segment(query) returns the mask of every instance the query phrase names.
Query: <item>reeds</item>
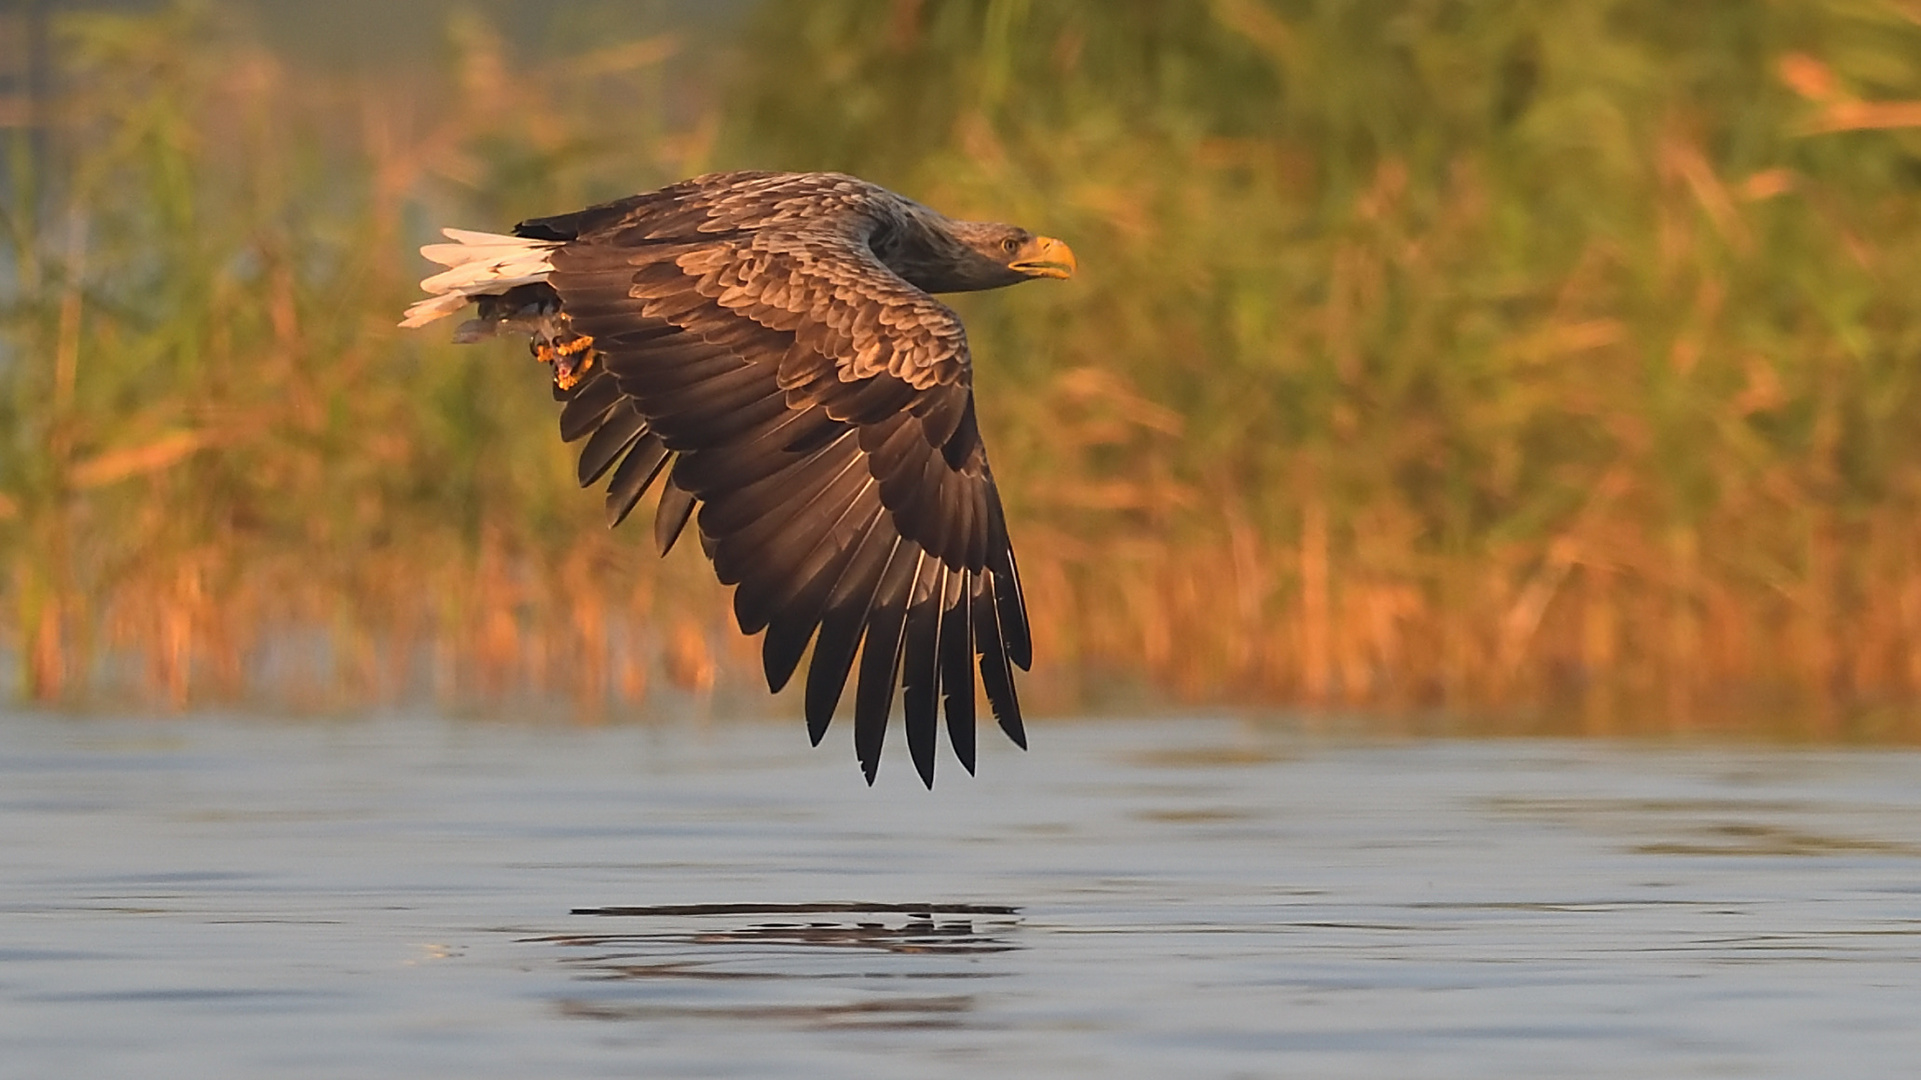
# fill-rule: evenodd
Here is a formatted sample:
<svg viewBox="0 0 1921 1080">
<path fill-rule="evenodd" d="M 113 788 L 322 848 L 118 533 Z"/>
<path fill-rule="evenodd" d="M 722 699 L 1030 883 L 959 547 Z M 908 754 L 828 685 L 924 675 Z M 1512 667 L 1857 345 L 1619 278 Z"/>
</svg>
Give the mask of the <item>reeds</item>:
<svg viewBox="0 0 1921 1080">
<path fill-rule="evenodd" d="M 1730 722 L 1822 735 L 1912 736 L 1921 674 L 1921 409 L 1916 196 L 1921 193 L 1921 15 L 1901 4 L 1400 3 L 1234 0 L 1195 4 L 869 2 L 769 8 L 759 32 L 791 46 L 744 91 L 742 147 L 772 146 L 782 163 L 863 171 L 965 214 L 1008 216 L 1073 240 L 1087 269 L 1076 286 L 967 303 L 999 477 L 1014 501 L 1045 651 L 1113 671 L 1138 671 L 1201 698 L 1505 712 L 1545 704 L 1564 729 L 1669 729 Z"/>
<path fill-rule="evenodd" d="M 7 216 L 16 283 L 8 308 L 0 524 L 9 630 L 26 695 L 55 699 L 112 686 L 179 703 L 271 689 L 319 700 L 383 700 L 429 690 L 448 702 L 563 691 L 592 709 L 640 698 L 661 676 L 700 689 L 744 665 L 719 592 L 693 558 L 659 564 L 634 536 L 607 533 L 555 440 L 541 372 L 506 349 L 455 349 L 390 328 L 420 272 L 411 250 L 433 223 L 493 226 L 720 165 L 847 168 L 958 214 L 1014 220 L 1074 242 L 1081 279 L 959 301 L 973 337 L 985 423 L 1034 604 L 1043 704 L 1066 709 L 1118 674 L 1195 699 L 1500 716 L 1564 730 L 1645 731 L 1728 725 L 1817 737 L 1914 738 L 1921 685 L 1921 232 L 1921 27 L 1906 7 L 1865 2 L 1669 5 L 1618 0 L 1466 5 L 1240 0 L 1189 3 L 844 1 L 768 7 L 750 31 L 735 89 L 670 122 L 656 71 L 664 44 L 520 68 L 475 24 L 463 29 L 454 70 L 425 77 L 317 81 L 181 16 L 71 22 L 55 192 Z"/>
<path fill-rule="evenodd" d="M 158 18 L 77 18 L 62 25 L 67 93 L 59 103 L 54 187 L 42 197 L 17 187 L 5 221 L 16 281 L 7 310 L 6 451 L 0 506 L 10 633 L 24 695 L 47 700 L 126 690 L 176 704 L 264 691 L 316 702 L 395 699 L 426 688 L 451 703 L 529 691 L 571 693 L 591 708 L 644 693 L 656 641 L 672 642 L 700 682 L 700 649 L 725 607 L 707 596 L 697 634 L 661 612 L 688 588 L 712 590 L 697 573 L 674 572 L 600 525 L 595 501 L 574 491 L 542 370 L 508 352 L 450 348 L 444 334 L 404 336 L 392 326 L 420 274 L 411 248 L 440 222 L 486 225 L 617 193 L 605 176 L 657 184 L 697 165 L 698 142 L 660 137 L 650 72 L 672 43 L 632 43 L 545 69 L 516 72 L 481 26 L 463 27 L 456 69 L 439 78 L 328 81 L 300 75 L 249 43 L 218 38 L 213 20 L 185 8 Z M 560 104 L 591 93 L 622 106 L 588 110 Z"/>
</svg>

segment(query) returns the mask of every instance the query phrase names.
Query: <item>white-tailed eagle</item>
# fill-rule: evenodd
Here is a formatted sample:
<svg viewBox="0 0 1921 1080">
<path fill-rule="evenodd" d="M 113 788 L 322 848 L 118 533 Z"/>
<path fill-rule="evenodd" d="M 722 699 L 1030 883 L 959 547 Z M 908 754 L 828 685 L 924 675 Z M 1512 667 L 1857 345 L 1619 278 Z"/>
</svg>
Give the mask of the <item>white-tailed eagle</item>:
<svg viewBox="0 0 1921 1080">
<path fill-rule="evenodd" d="M 943 702 L 953 751 L 973 772 L 975 671 L 1003 731 L 1026 746 L 1012 670 L 1031 666 L 1030 632 L 1012 547 L 975 417 L 969 348 L 960 318 L 932 295 L 1072 276 L 1076 260 L 1066 244 L 1011 225 L 958 221 L 861 179 L 839 174 L 738 172 L 708 175 L 581 211 L 519 223 L 511 236 L 450 229 L 422 255 L 448 268 L 421 283 L 433 295 L 409 308 L 402 326 L 417 327 L 476 302 L 479 316 L 460 326 L 455 340 L 472 341 L 506 331 L 531 335 L 534 355 L 552 366 L 563 440 L 583 440 L 577 471 L 583 487 L 611 473 L 606 499 L 610 524 L 620 523 L 657 479 L 662 482 L 654 535 L 664 555 L 692 517 L 744 634 L 762 633 L 763 671 L 774 692 L 786 685 L 812 641 L 804 704 L 811 739 L 819 744 L 857 659 L 854 744 L 867 781 L 873 782 L 896 687 L 901 693 L 908 746 L 923 781 L 932 787 L 938 714 Z"/>
</svg>

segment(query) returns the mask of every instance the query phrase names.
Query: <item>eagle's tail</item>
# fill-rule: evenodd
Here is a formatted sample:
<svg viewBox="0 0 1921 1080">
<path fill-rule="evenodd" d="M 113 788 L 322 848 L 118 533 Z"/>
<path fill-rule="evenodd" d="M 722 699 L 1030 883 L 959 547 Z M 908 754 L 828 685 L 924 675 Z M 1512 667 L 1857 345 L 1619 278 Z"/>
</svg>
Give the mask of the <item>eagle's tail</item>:
<svg viewBox="0 0 1921 1080">
<path fill-rule="evenodd" d="M 410 305 L 399 325 L 408 328 L 417 327 L 458 311 L 477 297 L 500 294 L 517 286 L 544 282 L 552 270 L 551 255 L 562 242 L 448 228 L 442 233 L 455 242 L 421 247 L 423 257 L 449 268 L 421 281 L 421 288 L 434 295 Z"/>
</svg>

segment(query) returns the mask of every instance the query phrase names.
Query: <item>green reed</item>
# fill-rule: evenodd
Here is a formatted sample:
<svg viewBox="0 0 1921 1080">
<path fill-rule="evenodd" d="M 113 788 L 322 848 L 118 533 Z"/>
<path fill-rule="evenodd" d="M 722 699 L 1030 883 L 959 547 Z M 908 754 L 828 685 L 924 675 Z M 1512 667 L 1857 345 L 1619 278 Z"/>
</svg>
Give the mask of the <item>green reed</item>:
<svg viewBox="0 0 1921 1080">
<path fill-rule="evenodd" d="M 451 348 L 444 333 L 405 336 L 392 325 L 421 273 L 413 248 L 441 221 L 483 226 L 621 191 L 613 182 L 659 183 L 694 165 L 699 141 L 659 139 L 648 69 L 669 55 L 671 42 L 632 42 L 549 69 L 517 70 L 480 25 L 458 27 L 455 69 L 432 79 L 316 79 L 241 41 L 220 39 L 208 16 L 186 8 L 155 18 L 90 17 L 63 24 L 64 85 L 54 191 L 38 211 L 17 199 L 5 223 L 19 284 L 7 307 L 6 440 L 0 519 L 13 645 L 26 695 L 54 700 L 100 688 L 180 702 L 271 689 L 314 700 L 394 697 L 425 681 L 452 701 L 564 686 L 591 702 L 643 691 L 655 640 L 687 633 L 656 627 L 650 596 L 698 586 L 695 575 L 659 576 L 650 555 L 606 535 L 592 500 L 574 491 L 541 369 L 509 352 Z M 568 102 L 592 97 L 622 105 L 587 111 Z"/>
<path fill-rule="evenodd" d="M 1728 722 L 1806 735 L 1912 738 L 1921 673 L 1921 302 L 1912 298 L 1921 246 L 1921 8 L 1874 1 L 1478 3 L 1215 0 L 1210 3 L 842 0 L 766 7 L 744 33 L 730 89 L 691 108 L 665 39 L 529 63 L 472 21 L 454 27 L 451 65 L 421 73 L 318 78 L 181 12 L 67 22 L 54 189 L 33 214 L 16 198 L 4 222 L 16 284 L 7 302 L 0 544 L 8 637 L 30 697 L 132 692 L 178 702 L 267 691 L 316 700 L 381 700 L 429 689 L 449 702 L 565 690 L 591 708 L 640 697 L 656 678 L 705 689 L 723 672 L 753 672 L 695 558 L 656 563 L 638 530 L 609 535 L 555 440 L 541 372 L 509 348 L 459 349 L 391 327 L 423 269 L 412 250 L 440 222 L 487 228 L 719 166 L 850 169 L 958 214 L 1014 220 L 1073 242 L 1081 278 L 956 301 L 969 319 L 997 474 L 1013 515 L 1044 662 L 1032 694 L 1063 709 L 1115 671 L 1192 698 L 1524 716 L 1544 705 L 1578 730 L 1664 730 Z"/>
<path fill-rule="evenodd" d="M 1916 198 L 1921 186 L 1921 9 L 1893 3 L 1346 3 L 1331 1 L 865 3 L 769 7 L 758 28 L 765 58 L 729 112 L 745 120 L 738 146 L 790 165 L 861 170 L 959 211 L 1011 216 L 1074 241 L 1087 271 L 1073 286 L 968 304 L 1000 476 L 1013 501 L 1051 652 L 1136 669 L 1202 696 L 1462 707 L 1583 702 L 1589 725 L 1701 723 L 1722 707 L 1809 716 L 1817 731 L 1915 729 L 1892 704 L 1921 691 L 1921 398 L 1917 398 Z"/>
</svg>

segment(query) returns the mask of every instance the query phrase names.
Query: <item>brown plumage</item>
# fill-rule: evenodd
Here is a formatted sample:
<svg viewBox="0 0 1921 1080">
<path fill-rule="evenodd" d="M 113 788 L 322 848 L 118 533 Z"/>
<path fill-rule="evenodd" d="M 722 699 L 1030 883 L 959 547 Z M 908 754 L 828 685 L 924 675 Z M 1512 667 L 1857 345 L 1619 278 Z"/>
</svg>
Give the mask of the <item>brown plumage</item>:
<svg viewBox="0 0 1921 1080">
<path fill-rule="evenodd" d="M 1007 225 L 955 221 L 878 186 L 841 174 L 719 173 L 566 215 L 521 222 L 512 237 L 447 230 L 454 242 L 421 249 L 449 269 L 422 282 L 433 296 L 411 307 L 402 326 L 420 325 L 477 301 L 479 314 L 456 333 L 465 342 L 507 330 L 531 335 L 536 357 L 553 364 L 563 439 L 583 440 L 577 475 L 584 486 L 608 475 L 608 520 L 617 525 L 663 476 L 654 532 L 664 555 L 691 517 L 721 582 L 734 586 L 734 614 L 744 634 L 763 633 L 762 660 L 771 691 L 784 687 L 812 641 L 804 703 L 811 738 L 818 744 L 859 658 L 853 709 L 857 757 L 871 784 L 897 687 L 902 699 L 907 741 L 920 776 L 931 787 L 938 715 L 944 702 L 950 741 L 963 766 L 974 771 L 974 671 L 1002 728 L 1017 745 L 1026 745 L 1012 671 L 1032 663 L 1028 623 L 1001 506 L 975 420 L 970 355 L 960 318 L 930 294 L 995 288 L 1038 277 L 1070 277 L 1075 263 L 1066 244 Z"/>
</svg>

